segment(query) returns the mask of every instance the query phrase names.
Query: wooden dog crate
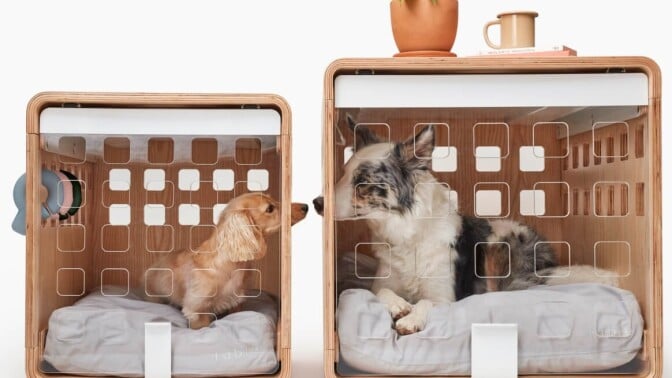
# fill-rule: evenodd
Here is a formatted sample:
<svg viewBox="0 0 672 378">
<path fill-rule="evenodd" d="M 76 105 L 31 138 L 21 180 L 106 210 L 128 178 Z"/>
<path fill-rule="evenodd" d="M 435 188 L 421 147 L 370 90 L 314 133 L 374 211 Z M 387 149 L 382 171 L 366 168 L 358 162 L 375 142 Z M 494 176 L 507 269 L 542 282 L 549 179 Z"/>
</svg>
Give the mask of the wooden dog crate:
<svg viewBox="0 0 672 378">
<path fill-rule="evenodd" d="M 343 369 L 336 316 L 340 291 L 338 263 L 343 254 L 355 251 L 365 254 L 371 238 L 366 223 L 360 220 L 336 220 L 334 216 L 334 190 L 353 151 L 354 136 L 346 120 L 347 114 L 376 133 L 383 141 L 400 142 L 419 132 L 418 125 L 435 124 L 437 133 L 432 165 L 433 175 L 452 190 L 459 204 L 460 213 L 490 219 L 512 219 L 534 227 L 555 249 L 560 265 L 588 265 L 614 272 L 622 288 L 635 294 L 644 320 L 643 346 L 637 357 L 637 368 L 566 376 L 611 376 L 662 377 L 661 192 L 661 81 L 659 67 L 649 59 L 636 57 L 484 58 L 429 58 L 347 59 L 334 62 L 326 71 L 324 99 L 324 198 L 325 372 L 327 377 L 384 375 Z"/>
<path fill-rule="evenodd" d="M 44 370 L 43 354 L 50 315 L 57 309 L 71 305 L 92 291 L 107 285 L 120 286 L 130 292 L 143 290 L 143 274 L 155 261 L 168 253 L 196 247 L 212 234 L 219 214 L 230 199 L 248 192 L 266 193 L 282 203 L 281 231 L 269 237 L 267 256 L 254 263 L 254 274 L 249 274 L 245 288 L 267 291 L 278 299 L 277 335 L 275 341 L 278 369 L 263 376 L 290 376 L 290 271 L 291 117 L 287 102 L 274 95 L 171 94 L 43 93 L 32 99 L 27 110 L 27 271 L 26 294 L 26 370 L 29 377 L 69 376 L 78 372 Z M 77 214 L 63 221 L 43 220 L 41 216 L 40 168 L 68 171 L 74 175 L 82 188 L 82 202 Z"/>
</svg>

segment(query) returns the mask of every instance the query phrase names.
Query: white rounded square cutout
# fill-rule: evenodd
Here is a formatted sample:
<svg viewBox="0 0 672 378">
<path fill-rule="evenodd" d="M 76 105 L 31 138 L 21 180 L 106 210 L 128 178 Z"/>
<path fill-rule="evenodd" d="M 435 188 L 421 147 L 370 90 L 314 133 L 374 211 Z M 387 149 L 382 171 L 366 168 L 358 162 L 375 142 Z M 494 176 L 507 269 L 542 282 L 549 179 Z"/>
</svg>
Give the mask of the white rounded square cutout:
<svg viewBox="0 0 672 378">
<path fill-rule="evenodd" d="M 213 213 L 213 224 L 218 224 L 220 217 L 222 213 L 225 209 L 227 205 L 228 204 L 215 204 L 212 209 Z"/>
<path fill-rule="evenodd" d="M 234 189 L 234 171 L 230 169 L 217 169 L 213 171 L 213 189 L 217 191 L 230 191 Z"/>
<path fill-rule="evenodd" d="M 264 169 L 250 169 L 247 174 L 247 186 L 249 191 L 264 191 L 268 189 L 269 183 L 269 174 L 268 170 Z"/>
<path fill-rule="evenodd" d="M 501 150 L 499 146 L 480 146 L 475 148 L 476 170 L 480 172 L 499 172 L 501 169 Z"/>
<path fill-rule="evenodd" d="M 544 147 L 538 146 L 521 146 L 519 150 L 519 167 L 520 171 L 525 172 L 543 172 L 545 168 Z"/>
<path fill-rule="evenodd" d="M 130 190 L 131 174 L 129 169 L 111 169 L 109 172 L 109 187 L 111 191 L 126 191 Z"/>
<path fill-rule="evenodd" d="M 178 222 L 182 225 L 198 225 L 200 221 L 200 209 L 199 205 L 193 204 L 181 204 L 178 209 Z"/>
<path fill-rule="evenodd" d="M 146 204 L 144 207 L 144 223 L 149 226 L 156 225 L 161 225 L 165 224 L 165 217 L 166 209 L 164 205 L 158 204 Z"/>
<path fill-rule="evenodd" d="M 520 195 L 520 214 L 526 216 L 541 216 L 545 214 L 545 192 L 542 190 L 521 190 Z"/>
<path fill-rule="evenodd" d="M 433 149 L 432 155 L 432 165 L 431 169 L 435 172 L 453 172 L 457 171 L 457 148 L 453 146 L 438 146 Z"/>
<path fill-rule="evenodd" d="M 162 169 L 146 169 L 144 172 L 144 186 L 145 190 L 150 191 L 163 191 L 165 188 L 165 171 Z"/>
<path fill-rule="evenodd" d="M 501 191 L 497 190 L 476 190 L 475 204 L 475 208 L 477 216 L 501 216 L 502 212 L 502 208 L 501 204 L 502 200 L 502 195 Z"/>
<path fill-rule="evenodd" d="M 109 225 L 129 225 L 131 221 L 131 209 L 130 205 L 124 204 L 113 204 L 108 208 L 109 214 Z"/>
<path fill-rule="evenodd" d="M 178 186 L 180 190 L 185 191 L 198 191 L 200 187 L 200 172 L 196 169 L 181 169 L 178 174 Z"/>
</svg>

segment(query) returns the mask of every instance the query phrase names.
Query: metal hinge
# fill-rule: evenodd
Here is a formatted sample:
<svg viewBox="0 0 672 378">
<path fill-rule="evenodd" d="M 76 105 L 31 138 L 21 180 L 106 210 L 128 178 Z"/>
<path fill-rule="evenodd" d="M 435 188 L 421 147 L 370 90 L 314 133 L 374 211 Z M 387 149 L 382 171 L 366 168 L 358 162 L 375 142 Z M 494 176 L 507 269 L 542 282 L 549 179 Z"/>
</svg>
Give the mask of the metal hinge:
<svg viewBox="0 0 672 378">
<path fill-rule="evenodd" d="M 261 105 L 255 104 L 243 104 L 242 106 L 241 104 L 241 109 L 261 109 Z"/>
<path fill-rule="evenodd" d="M 355 75 L 375 75 L 375 70 L 371 69 L 359 69 L 355 70 Z"/>
</svg>

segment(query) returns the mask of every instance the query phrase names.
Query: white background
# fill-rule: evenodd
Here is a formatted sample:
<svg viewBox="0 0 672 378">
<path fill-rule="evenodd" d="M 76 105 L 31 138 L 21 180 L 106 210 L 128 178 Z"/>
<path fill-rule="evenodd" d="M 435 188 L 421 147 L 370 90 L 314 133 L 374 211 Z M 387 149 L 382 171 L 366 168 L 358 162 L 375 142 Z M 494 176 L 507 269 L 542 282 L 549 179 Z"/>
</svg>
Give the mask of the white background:
<svg viewBox="0 0 672 378">
<path fill-rule="evenodd" d="M 4 1 L 0 2 L 0 126 L 4 143 L 0 151 L 5 178 L 0 186 L 0 239 L 3 243 L 0 276 L 2 315 L 0 323 L 0 377 L 24 377 L 24 301 L 25 239 L 9 229 L 15 211 L 11 195 L 14 180 L 25 170 L 25 107 L 32 94 L 47 90 L 183 92 L 271 92 L 283 95 L 292 105 L 294 154 L 293 197 L 307 203 L 321 191 L 321 114 L 324 70 L 331 61 L 340 57 L 387 57 L 396 52 L 389 25 L 389 5 L 387 0 L 339 0 L 149 1 Z M 665 78 L 672 73 L 669 14 L 663 10 L 666 1 L 654 0 L 622 1 L 548 0 L 461 0 L 460 25 L 454 51 L 461 56 L 486 48 L 481 35 L 482 25 L 501 11 L 520 9 L 537 10 L 537 46 L 563 43 L 577 49 L 580 55 L 644 55 L 655 59 L 661 67 Z M 293 372 L 295 377 L 317 377 L 322 375 L 322 269 L 321 220 L 313 213 L 293 230 Z M 664 199 L 665 225 L 670 225 L 671 201 Z M 669 101 L 663 102 L 663 119 L 672 114 Z M 665 351 L 665 365 L 672 366 L 672 347 Z M 672 258 L 664 260 L 666 274 L 672 274 Z M 664 148 L 664 168 L 670 159 L 671 148 Z M 664 246 L 670 246 L 670 231 L 664 233 Z M 667 325 L 665 341 L 669 347 L 671 325 Z M 664 98 L 669 92 L 669 79 L 664 81 Z M 668 279 L 665 297 L 672 295 Z M 663 140 L 670 139 L 664 129 Z M 670 174 L 663 179 L 669 184 Z"/>
</svg>

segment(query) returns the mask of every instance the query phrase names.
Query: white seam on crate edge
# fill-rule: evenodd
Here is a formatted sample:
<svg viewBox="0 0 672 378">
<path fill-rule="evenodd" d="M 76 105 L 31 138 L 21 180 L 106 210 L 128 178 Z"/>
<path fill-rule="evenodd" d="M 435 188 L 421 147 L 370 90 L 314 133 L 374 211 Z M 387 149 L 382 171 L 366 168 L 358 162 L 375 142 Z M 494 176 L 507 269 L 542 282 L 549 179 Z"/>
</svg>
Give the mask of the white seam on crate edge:
<svg viewBox="0 0 672 378">
<path fill-rule="evenodd" d="M 84 135 L 89 134 L 170 135 L 281 135 L 281 118 L 279 113 L 272 109 L 156 109 L 150 108 L 136 109 L 108 108 L 61 108 L 51 107 L 43 110 L 40 115 L 40 133 L 55 133 Z"/>
<path fill-rule="evenodd" d="M 648 104 L 648 79 L 644 73 L 604 73 L 600 74 L 537 74 L 419 75 L 341 75 L 335 78 L 335 108 L 377 107 L 381 108 L 448 107 L 496 107 L 595 106 L 631 106 Z"/>
</svg>

